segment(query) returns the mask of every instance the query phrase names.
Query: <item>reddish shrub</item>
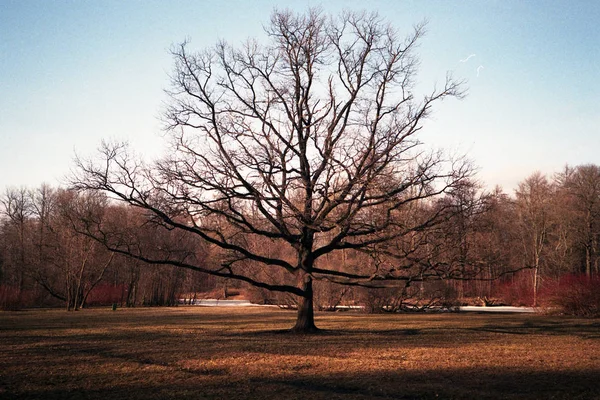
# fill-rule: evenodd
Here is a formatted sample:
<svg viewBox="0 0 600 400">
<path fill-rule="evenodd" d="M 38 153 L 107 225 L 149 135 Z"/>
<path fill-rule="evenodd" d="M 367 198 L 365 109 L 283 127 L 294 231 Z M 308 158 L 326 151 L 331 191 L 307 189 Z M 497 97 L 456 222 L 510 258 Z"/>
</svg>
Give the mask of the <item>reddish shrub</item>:
<svg viewBox="0 0 600 400">
<path fill-rule="evenodd" d="M 501 299 L 504 304 L 515 306 L 531 306 L 533 303 L 533 283 L 530 271 L 524 271 L 518 274 L 517 274 L 509 280 L 501 282 L 495 289 L 493 297 Z"/>
<path fill-rule="evenodd" d="M 93 288 L 88 297 L 86 303 L 87 306 L 91 306 L 110 305 L 114 303 L 119 303 L 124 295 L 126 297 L 125 291 L 126 289 L 124 284 L 117 285 L 107 284 L 100 284 Z"/>
<path fill-rule="evenodd" d="M 0 309 L 5 310 L 19 310 L 17 309 L 32 307 L 35 303 L 36 293 L 32 290 L 21 290 L 17 287 L 5 285 L 0 285 Z"/>
<path fill-rule="evenodd" d="M 548 306 L 557 308 L 561 312 L 565 314 L 590 317 L 600 317 L 600 277 L 588 277 L 584 275 L 567 275 L 555 280 L 544 282 L 544 288 L 541 294 L 544 301 Z"/>
<path fill-rule="evenodd" d="M 2 285 L 0 288 L 0 309 L 5 310 L 17 310 L 20 306 L 20 294 L 18 288 L 9 286 Z"/>
</svg>

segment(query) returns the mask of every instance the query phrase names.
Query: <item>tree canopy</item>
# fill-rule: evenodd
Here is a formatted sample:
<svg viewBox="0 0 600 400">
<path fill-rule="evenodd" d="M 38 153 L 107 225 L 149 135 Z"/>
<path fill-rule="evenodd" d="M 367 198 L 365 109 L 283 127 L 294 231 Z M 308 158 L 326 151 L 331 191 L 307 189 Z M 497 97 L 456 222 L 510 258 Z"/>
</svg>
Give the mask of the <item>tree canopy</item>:
<svg viewBox="0 0 600 400">
<path fill-rule="evenodd" d="M 166 156 L 149 165 L 136 160 L 125 144 L 103 143 L 99 158 L 79 159 L 73 185 L 76 189 L 103 191 L 145 211 L 146 220 L 221 249 L 219 262 L 211 265 L 194 262 L 195 258 L 144 252 L 95 227 L 88 232 L 111 249 L 148 262 L 170 264 L 215 275 L 242 280 L 265 289 L 290 293 L 300 298 L 296 332 L 314 332 L 312 280 L 323 279 L 341 284 L 379 286 L 393 281 L 448 276 L 450 263 L 434 264 L 422 246 L 434 228 L 446 220 L 455 207 L 437 199 L 461 186 L 472 174 L 471 165 L 462 158 L 453 160 L 424 146 L 417 137 L 434 104 L 448 97 L 462 97 L 462 84 L 447 76 L 442 86 L 420 97 L 414 90 L 419 61 L 415 50 L 424 32 L 424 24 L 416 25 L 405 37 L 376 14 L 349 12 L 333 17 L 313 10 L 300 14 L 275 10 L 265 29 L 269 39 L 263 44 L 251 39 L 236 47 L 223 41 L 201 51 L 192 51 L 187 41 L 171 49 L 175 61 L 165 118 L 171 145 Z M 320 262 L 325 255 L 346 250 L 367 252 L 375 257 L 371 266 L 339 266 Z"/>
</svg>

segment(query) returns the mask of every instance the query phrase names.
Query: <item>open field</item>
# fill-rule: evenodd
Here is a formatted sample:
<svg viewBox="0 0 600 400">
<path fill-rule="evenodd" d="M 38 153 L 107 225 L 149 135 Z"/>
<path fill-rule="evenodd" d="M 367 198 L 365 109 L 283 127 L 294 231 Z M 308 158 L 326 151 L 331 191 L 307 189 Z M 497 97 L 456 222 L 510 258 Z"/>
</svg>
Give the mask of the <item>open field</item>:
<svg viewBox="0 0 600 400">
<path fill-rule="evenodd" d="M 91 310 L 69 313 L 62 310 L 43 310 L 0 313 L 0 398 L 89 399 L 232 399 L 255 398 L 282 399 L 311 398 L 335 399 L 466 398 L 472 399 L 497 398 L 600 398 L 600 321 L 524 314 L 433 314 L 367 315 L 348 313 L 317 314 L 317 325 L 328 330 L 321 334 L 305 336 L 282 333 L 278 330 L 292 327 L 294 312 L 263 308 L 221 308 L 179 307 L 147 309 Z"/>
</svg>

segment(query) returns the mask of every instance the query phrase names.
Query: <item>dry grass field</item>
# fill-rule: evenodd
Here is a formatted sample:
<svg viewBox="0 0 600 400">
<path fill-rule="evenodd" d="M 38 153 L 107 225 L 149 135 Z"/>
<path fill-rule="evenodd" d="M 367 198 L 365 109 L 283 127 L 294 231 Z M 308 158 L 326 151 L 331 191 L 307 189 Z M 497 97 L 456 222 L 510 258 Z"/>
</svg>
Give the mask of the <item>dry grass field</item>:
<svg viewBox="0 0 600 400">
<path fill-rule="evenodd" d="M 268 399 L 371 399 L 454 398 L 475 399 L 498 398 L 581 399 L 600 398 L 600 321 L 535 315 L 429 314 L 368 315 L 349 313 L 317 314 L 317 324 L 326 331 L 316 335 L 294 335 L 280 331 L 293 325 L 294 313 L 270 308 L 219 308 L 179 307 L 173 308 L 101 310 L 97 309 L 68 313 L 62 310 L 41 310 L 0 313 L 0 399 L 7 399 Z"/>
</svg>

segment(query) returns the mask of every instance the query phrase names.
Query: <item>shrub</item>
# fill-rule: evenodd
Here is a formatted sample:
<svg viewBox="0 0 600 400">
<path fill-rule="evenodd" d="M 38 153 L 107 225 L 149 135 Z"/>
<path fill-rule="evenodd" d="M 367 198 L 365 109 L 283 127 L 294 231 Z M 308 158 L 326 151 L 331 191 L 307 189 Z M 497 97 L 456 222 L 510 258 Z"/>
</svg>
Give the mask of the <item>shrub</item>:
<svg viewBox="0 0 600 400">
<path fill-rule="evenodd" d="M 542 295 L 548 305 L 557 308 L 559 312 L 570 315 L 590 317 L 600 317 L 600 277 L 588 277 L 584 275 L 567 275 L 555 280 L 545 283 Z"/>
<path fill-rule="evenodd" d="M 459 305 L 456 290 L 445 282 L 441 281 L 432 281 L 410 285 L 406 287 L 377 289 L 364 289 L 361 294 L 361 302 L 364 306 L 366 312 L 373 313 L 406 311 L 453 310 Z"/>
<path fill-rule="evenodd" d="M 0 287 L 0 309 L 5 310 L 16 310 L 21 306 L 20 301 L 20 293 L 18 288 L 10 286 L 2 285 Z"/>
<path fill-rule="evenodd" d="M 124 284 L 117 285 L 107 284 L 99 284 L 91 290 L 89 294 L 86 302 L 86 306 L 101 306 L 110 305 L 114 303 L 119 303 L 124 296 L 126 288 Z"/>
<path fill-rule="evenodd" d="M 501 303 L 514 306 L 531 306 L 533 303 L 533 280 L 530 271 L 524 271 L 518 274 L 517 274 L 509 280 L 503 282 L 495 289 L 493 297 L 501 299 Z"/>
<path fill-rule="evenodd" d="M 15 286 L 4 285 L 0 285 L 0 310 L 16 310 L 24 308 L 28 308 L 36 305 L 36 297 L 39 297 L 33 289 L 19 290 L 19 288 Z"/>
</svg>

